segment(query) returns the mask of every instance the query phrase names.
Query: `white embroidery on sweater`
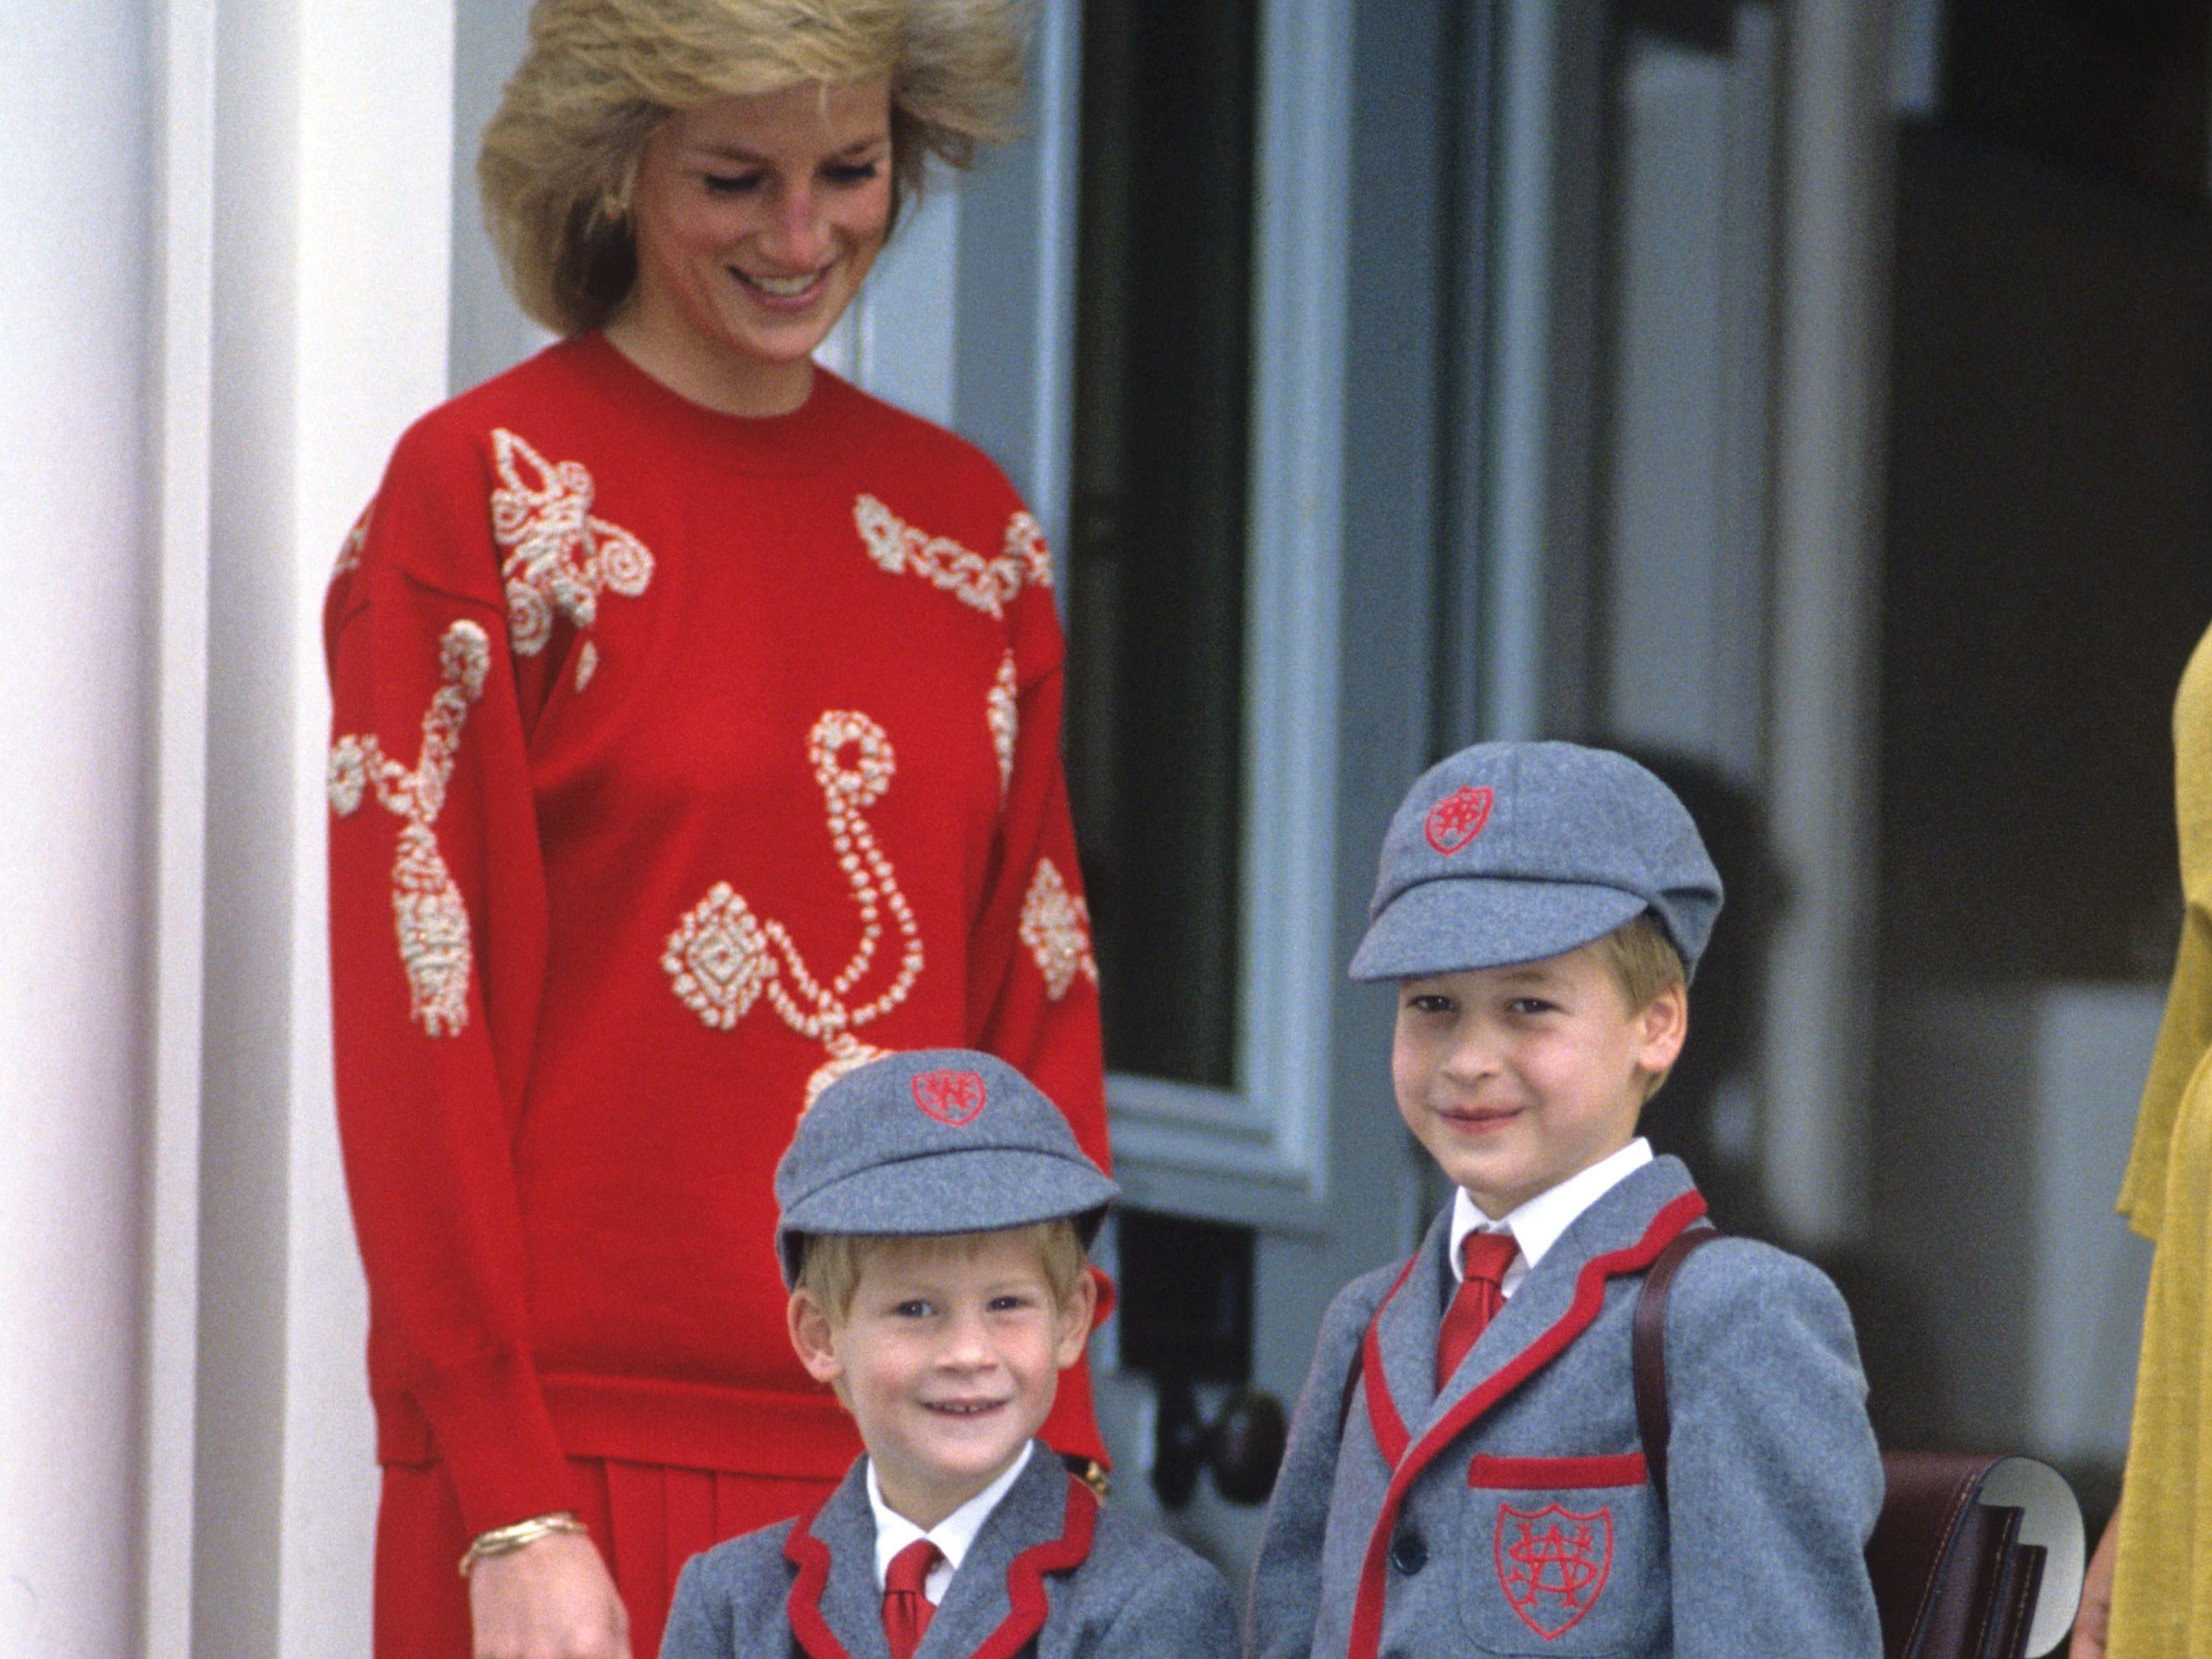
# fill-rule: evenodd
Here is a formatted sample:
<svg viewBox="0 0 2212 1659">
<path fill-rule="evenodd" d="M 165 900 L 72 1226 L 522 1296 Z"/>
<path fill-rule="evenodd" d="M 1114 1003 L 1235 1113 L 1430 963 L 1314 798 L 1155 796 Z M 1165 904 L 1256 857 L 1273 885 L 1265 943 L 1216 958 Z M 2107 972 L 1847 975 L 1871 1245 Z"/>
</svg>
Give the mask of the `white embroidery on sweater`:
<svg viewBox="0 0 2212 1659">
<path fill-rule="evenodd" d="M 1019 563 L 1026 581 L 1046 589 L 1054 587 L 1054 575 L 1048 545 L 1039 522 L 1025 510 L 1018 510 L 1011 516 L 1004 539 L 1004 556 Z"/>
<path fill-rule="evenodd" d="M 1049 858 L 1040 858 L 1022 906 L 1018 935 L 1029 949 L 1043 977 L 1049 999 L 1056 1003 L 1064 998 L 1079 973 L 1097 987 L 1098 973 L 1090 935 L 1088 909 L 1085 900 L 1071 893 L 1063 877 Z"/>
<path fill-rule="evenodd" d="M 331 580 L 359 567 L 368 534 L 375 502 L 373 496 L 352 526 L 343 542 L 331 576 Z"/>
<path fill-rule="evenodd" d="M 598 667 L 599 657 L 595 642 L 587 640 L 583 644 L 578 654 L 574 688 L 580 693 L 587 687 Z"/>
<path fill-rule="evenodd" d="M 1012 651 L 1007 650 L 1003 656 L 994 687 L 988 696 L 986 717 L 999 763 L 1002 802 L 1011 784 L 1018 728 L 1018 684 Z"/>
<path fill-rule="evenodd" d="M 500 487 L 493 489 L 490 501 L 495 540 L 509 553 L 502 565 L 511 646 L 520 655 L 535 655 L 545 649 L 556 613 L 581 631 L 593 627 L 601 590 L 635 599 L 646 592 L 653 571 L 653 556 L 635 534 L 590 514 L 596 489 L 588 470 L 572 459 L 553 465 L 522 438 L 503 428 L 492 433 Z M 577 689 L 580 691 L 591 674 L 580 672 Z"/>
<path fill-rule="evenodd" d="M 892 575 L 910 572 L 994 619 L 1003 620 L 1006 609 L 1027 583 L 1051 586 L 1049 554 L 1035 520 L 1018 511 L 1009 522 L 1001 553 L 988 558 L 949 537 L 933 536 L 903 521 L 872 495 L 862 494 L 854 501 L 854 523 L 871 559 Z"/>
<path fill-rule="evenodd" d="M 472 960 L 471 929 L 465 902 L 439 849 L 433 829 L 444 805 L 469 708 L 480 699 L 489 663 L 489 638 L 478 623 L 461 618 L 449 625 L 441 641 L 441 684 L 424 716 L 419 759 L 412 770 L 383 754 L 376 734 L 339 736 L 331 747 L 326 788 L 333 811 L 343 818 L 357 811 L 371 786 L 384 807 L 403 818 L 393 871 L 393 908 L 400 960 L 410 988 L 410 1014 L 431 1037 L 456 1035 L 465 1027 Z"/>
<path fill-rule="evenodd" d="M 819 717 L 807 737 L 810 757 L 823 795 L 830 842 L 850 885 L 861 927 L 855 953 L 829 983 L 817 980 L 781 921 L 759 918 L 727 882 L 718 882 L 668 936 L 661 959 L 675 994 L 711 1029 L 731 1030 L 763 994 L 790 1029 L 825 1046 L 831 1057 L 809 1084 L 809 1099 L 830 1080 L 878 1053 L 851 1035 L 904 1002 L 923 968 L 924 951 L 919 927 L 891 865 L 862 812 L 886 792 L 896 769 L 892 745 L 880 725 L 857 711 L 830 711 Z M 854 1006 L 850 999 L 872 969 L 884 936 L 885 912 L 902 940 L 898 966 L 889 984 L 874 999 Z"/>
</svg>

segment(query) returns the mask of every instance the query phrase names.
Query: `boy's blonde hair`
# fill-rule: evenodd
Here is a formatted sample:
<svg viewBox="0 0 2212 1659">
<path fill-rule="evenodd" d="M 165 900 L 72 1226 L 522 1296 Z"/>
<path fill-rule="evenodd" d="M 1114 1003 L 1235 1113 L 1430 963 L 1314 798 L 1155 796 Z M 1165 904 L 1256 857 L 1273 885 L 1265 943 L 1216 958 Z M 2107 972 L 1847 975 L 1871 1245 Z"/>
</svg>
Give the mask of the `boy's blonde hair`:
<svg viewBox="0 0 2212 1659">
<path fill-rule="evenodd" d="M 1640 1012 L 1667 988 L 1686 985 L 1687 977 L 1680 955 L 1655 915 L 1648 908 L 1596 940 L 1600 952 L 1618 982 L 1632 1012 Z"/>
<path fill-rule="evenodd" d="M 1686 987 L 1687 976 L 1680 955 L 1654 913 L 1646 909 L 1595 941 L 1601 958 L 1614 976 L 1632 1014 L 1642 1012 L 1658 996 L 1673 987 Z M 1671 1070 L 1652 1075 L 1643 1096 L 1646 1103 L 1660 1091 Z"/>
<path fill-rule="evenodd" d="M 1062 1217 L 1017 1228 L 984 1232 L 937 1235 L 806 1235 L 803 1240 L 795 1288 L 809 1292 L 834 1323 L 842 1323 L 848 1316 L 867 1263 L 891 1245 L 921 1242 L 952 1254 L 974 1255 L 993 1241 L 1012 1237 L 1033 1243 L 1056 1300 L 1065 1305 L 1088 1265 L 1086 1249 L 1074 1218 Z"/>
<path fill-rule="evenodd" d="M 1027 0 L 537 0 L 530 18 L 528 50 L 483 135 L 477 171 L 485 222 L 517 301 L 536 320 L 563 336 L 586 332 L 605 324 L 627 297 L 636 272 L 628 205 L 638 159 L 649 134 L 668 114 L 720 100 L 816 82 L 824 88 L 889 80 L 894 203 L 919 191 L 930 155 L 958 167 L 970 165 L 979 144 L 1005 138 L 1021 101 L 1030 14 Z"/>
</svg>

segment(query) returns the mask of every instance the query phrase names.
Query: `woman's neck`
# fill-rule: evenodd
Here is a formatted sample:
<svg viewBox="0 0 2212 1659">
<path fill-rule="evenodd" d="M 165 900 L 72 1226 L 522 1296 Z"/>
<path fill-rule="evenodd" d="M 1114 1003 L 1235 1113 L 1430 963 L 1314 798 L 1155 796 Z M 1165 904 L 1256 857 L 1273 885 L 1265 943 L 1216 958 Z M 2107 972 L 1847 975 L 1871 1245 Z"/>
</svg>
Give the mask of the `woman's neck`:
<svg viewBox="0 0 2212 1659">
<path fill-rule="evenodd" d="M 631 305 L 609 320 L 603 331 L 609 343 L 641 371 L 683 398 L 718 412 L 755 418 L 788 415 L 804 405 L 811 394 L 813 368 L 810 356 L 782 363 L 706 349 L 689 331 L 653 326 L 647 309 Z"/>
</svg>

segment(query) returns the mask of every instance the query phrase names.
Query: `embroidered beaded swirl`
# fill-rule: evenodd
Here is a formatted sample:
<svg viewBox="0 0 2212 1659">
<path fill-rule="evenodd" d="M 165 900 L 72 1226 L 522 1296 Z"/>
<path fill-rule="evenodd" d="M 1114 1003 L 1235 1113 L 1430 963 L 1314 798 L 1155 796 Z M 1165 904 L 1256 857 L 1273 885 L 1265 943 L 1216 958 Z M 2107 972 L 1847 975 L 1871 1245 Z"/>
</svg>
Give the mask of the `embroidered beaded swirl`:
<svg viewBox="0 0 2212 1659">
<path fill-rule="evenodd" d="M 424 715 L 420 757 L 412 770 L 383 754 L 376 734 L 340 736 L 331 746 L 326 787 L 332 810 L 342 818 L 357 811 L 372 785 L 381 805 L 404 819 L 394 866 L 392 902 L 400 959 L 410 988 L 410 1015 L 432 1037 L 455 1035 L 465 1028 L 472 959 L 470 925 L 465 902 L 442 857 L 433 828 L 444 805 L 469 709 L 481 696 L 489 665 L 489 641 L 482 626 L 462 618 L 450 624 L 441 641 L 441 685 Z"/>
<path fill-rule="evenodd" d="M 827 983 L 816 975 L 781 921 L 759 918 L 727 882 L 718 882 L 668 936 L 660 962 L 676 994 L 711 1029 L 731 1030 L 763 994 L 786 1024 L 803 1036 L 823 1042 L 831 1057 L 809 1080 L 808 1102 L 834 1079 L 879 1054 L 853 1034 L 904 1002 L 925 963 L 918 924 L 889 860 L 863 813 L 887 791 L 896 769 L 893 749 L 884 729 L 863 713 L 832 710 L 820 716 L 808 735 L 809 755 L 823 795 L 830 842 L 852 890 L 861 927 L 854 955 Z M 886 912 L 902 942 L 898 965 L 889 983 L 873 999 L 856 1006 L 849 1000 L 872 971 L 884 935 Z"/>
<path fill-rule="evenodd" d="M 512 647 L 520 655 L 536 656 L 547 647 L 556 613 L 583 631 L 596 623 L 598 596 L 603 589 L 631 599 L 644 593 L 653 573 L 653 555 L 632 532 L 591 514 L 596 489 L 589 471 L 575 460 L 550 464 L 526 441 L 504 428 L 492 432 L 495 469 L 501 483 L 490 497 L 495 540 L 508 553 L 501 567 Z M 583 690 L 598 663 L 596 648 L 587 642 L 577 668 L 577 690 Z"/>
</svg>

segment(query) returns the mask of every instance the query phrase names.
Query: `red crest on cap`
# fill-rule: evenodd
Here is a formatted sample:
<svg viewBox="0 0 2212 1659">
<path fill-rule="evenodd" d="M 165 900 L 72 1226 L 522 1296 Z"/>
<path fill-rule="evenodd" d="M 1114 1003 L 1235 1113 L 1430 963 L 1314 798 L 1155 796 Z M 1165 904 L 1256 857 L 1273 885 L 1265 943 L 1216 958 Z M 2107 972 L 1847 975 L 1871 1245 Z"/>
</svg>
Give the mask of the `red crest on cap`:
<svg viewBox="0 0 2212 1659">
<path fill-rule="evenodd" d="M 1462 849 L 1483 832 L 1492 811 L 1493 793 L 1488 787 L 1464 786 L 1432 805 L 1425 820 L 1425 837 L 1437 853 L 1450 855 Z"/>
<path fill-rule="evenodd" d="M 1613 1549 L 1612 1511 L 1603 1507 L 1590 1514 L 1574 1513 L 1554 1503 L 1534 1513 L 1501 1504 L 1493 1541 L 1498 1580 L 1508 1602 L 1526 1625 L 1547 1641 L 1555 1640 L 1585 1617 L 1596 1602 L 1608 1578 Z"/>
<path fill-rule="evenodd" d="M 930 1116 L 952 1127 L 962 1127 L 975 1119 L 988 1102 L 984 1079 L 975 1072 L 944 1070 L 921 1073 L 913 1078 L 911 1086 L 917 1106 Z"/>
</svg>

